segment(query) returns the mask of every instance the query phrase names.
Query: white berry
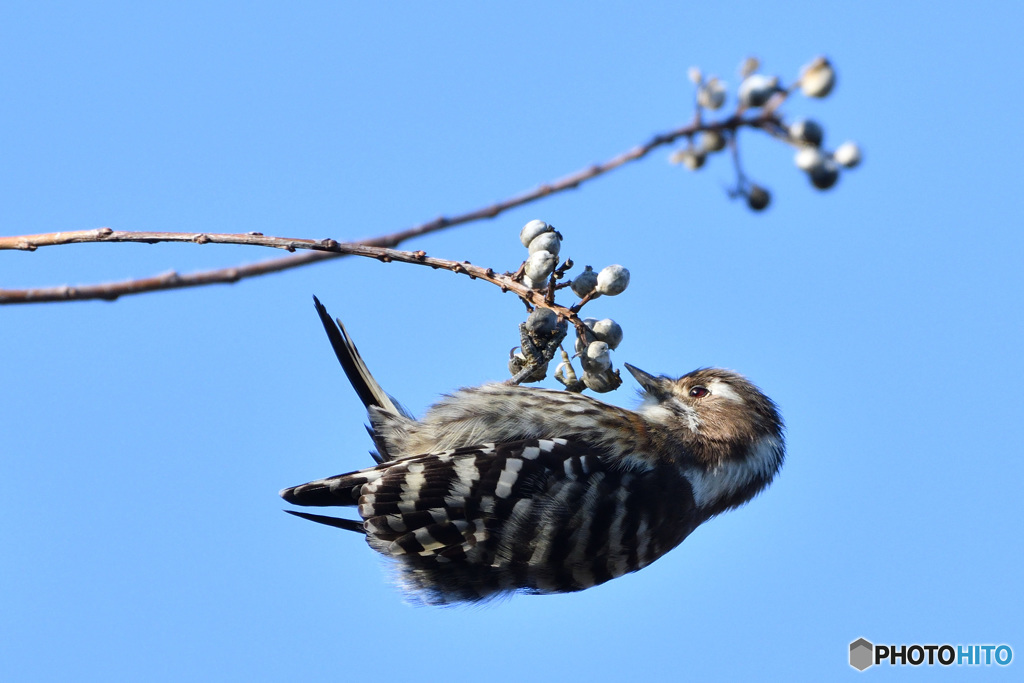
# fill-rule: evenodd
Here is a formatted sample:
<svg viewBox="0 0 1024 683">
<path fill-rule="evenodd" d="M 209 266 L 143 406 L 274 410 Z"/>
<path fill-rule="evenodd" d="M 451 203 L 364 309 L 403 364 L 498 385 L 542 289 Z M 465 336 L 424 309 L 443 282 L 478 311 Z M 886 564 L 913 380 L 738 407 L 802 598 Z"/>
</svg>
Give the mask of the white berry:
<svg viewBox="0 0 1024 683">
<path fill-rule="evenodd" d="M 808 65 L 804 69 L 800 79 L 800 87 L 805 96 L 816 98 L 822 98 L 828 95 L 834 87 L 835 81 L 835 73 L 830 62 L 824 57 L 818 57 Z"/>
<path fill-rule="evenodd" d="M 538 251 L 547 251 L 557 256 L 560 250 L 561 238 L 557 232 L 552 231 L 540 234 L 530 241 L 528 248 L 531 254 Z"/>
<path fill-rule="evenodd" d="M 713 152 L 720 151 L 726 147 L 726 140 L 723 134 L 718 131 L 705 131 L 700 136 L 698 144 L 699 149 L 705 152 Z"/>
<path fill-rule="evenodd" d="M 598 275 L 596 289 L 598 293 L 610 296 L 618 295 L 626 289 L 629 283 L 629 272 L 625 267 L 616 264 L 605 267 Z"/>
<path fill-rule="evenodd" d="M 684 166 L 686 166 L 691 171 L 699 169 L 705 164 L 706 156 L 703 152 L 695 150 L 686 150 L 681 159 Z"/>
<path fill-rule="evenodd" d="M 520 240 L 524 247 L 528 247 L 535 237 L 543 233 L 551 232 L 555 229 L 542 220 L 530 220 L 522 229 L 520 235 Z"/>
<path fill-rule="evenodd" d="M 809 173 L 820 167 L 825 163 L 826 159 L 825 155 L 817 147 L 802 147 L 796 154 L 794 158 L 795 165 L 801 170 Z"/>
<path fill-rule="evenodd" d="M 726 96 L 726 89 L 724 84 L 717 77 L 711 77 L 707 82 L 700 86 L 697 92 L 697 101 L 700 106 L 712 110 L 717 110 L 724 104 Z"/>
<path fill-rule="evenodd" d="M 768 77 L 762 74 L 752 74 L 744 79 L 739 88 L 738 95 L 740 104 L 745 107 L 760 107 L 767 103 L 772 96 L 779 90 L 779 81 L 777 77 Z"/>
<path fill-rule="evenodd" d="M 540 288 L 546 285 L 546 281 L 553 271 L 557 263 L 557 257 L 546 251 L 536 251 L 529 256 L 525 264 L 524 269 L 525 276 L 524 284 L 528 278 L 532 284 L 528 285 L 532 289 Z"/>
<path fill-rule="evenodd" d="M 670 157 L 670 162 L 676 164 L 683 164 L 690 170 L 696 170 L 703 166 L 706 156 L 704 152 L 688 147 L 674 151 Z"/>
<path fill-rule="evenodd" d="M 588 345 L 585 353 L 583 359 L 586 371 L 591 372 L 599 372 L 611 368 L 610 346 L 605 342 L 601 341 L 594 341 Z"/>
<path fill-rule="evenodd" d="M 833 154 L 833 158 L 836 163 L 848 168 L 855 168 L 861 161 L 861 151 L 859 147 L 856 143 L 848 141 L 840 145 Z"/>
</svg>

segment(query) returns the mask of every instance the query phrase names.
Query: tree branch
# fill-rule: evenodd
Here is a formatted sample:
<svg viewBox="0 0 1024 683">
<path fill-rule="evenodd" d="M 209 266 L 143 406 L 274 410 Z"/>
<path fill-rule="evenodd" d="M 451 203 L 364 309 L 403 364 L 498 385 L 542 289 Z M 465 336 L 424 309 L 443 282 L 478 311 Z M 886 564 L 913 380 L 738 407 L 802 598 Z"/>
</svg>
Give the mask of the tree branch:
<svg viewBox="0 0 1024 683">
<path fill-rule="evenodd" d="M 372 258 L 387 263 L 395 261 L 445 270 L 488 282 L 498 287 L 504 292 L 510 291 L 533 306 L 550 309 L 582 330 L 583 326 L 575 310 L 547 301 L 546 291 L 532 289 L 517 281 L 514 274 L 508 273 L 499 274 L 492 269 L 474 265 L 465 260 L 461 262 L 428 256 L 424 251 L 404 251 L 356 243 L 340 243 L 332 239 L 318 241 L 264 236 L 252 233 L 238 235 L 234 234 L 133 232 L 120 232 L 104 229 L 30 237 L 43 237 L 52 244 L 103 241 L 153 243 L 162 242 L 181 242 L 231 244 L 240 244 L 285 249 L 291 251 L 302 249 L 320 257 L 357 256 Z M 164 281 L 165 288 L 174 288 L 182 277 L 172 273 L 153 278 Z M 223 269 L 222 276 L 227 282 L 231 276 L 228 271 L 237 269 Z M 101 291 L 88 298 L 103 298 Z M 52 290 L 72 289 L 59 287 Z"/>
<path fill-rule="evenodd" d="M 411 238 L 439 231 L 457 225 L 494 217 L 513 208 L 530 203 L 553 194 L 575 188 L 583 183 L 645 156 L 655 148 L 704 131 L 734 131 L 742 127 L 771 130 L 781 124 L 773 108 L 756 116 L 744 117 L 742 111 L 718 122 L 697 121 L 651 139 L 602 163 L 590 166 L 524 193 L 476 210 L 450 217 L 441 217 L 394 233 L 347 244 L 342 251 L 322 247 L 325 243 L 341 244 L 333 241 L 291 240 L 284 238 L 265 238 L 259 233 L 239 235 L 178 233 L 121 232 L 106 228 L 91 230 L 5 237 L 0 237 L 0 250 L 17 250 L 34 251 L 37 247 L 87 242 L 136 242 L 153 243 L 169 241 L 204 243 L 208 242 L 267 246 L 289 250 L 304 249 L 315 250 L 308 253 L 272 259 L 256 263 L 183 275 L 173 272 L 146 278 L 110 283 L 79 286 L 63 286 L 17 290 L 0 290 L 0 304 L 34 303 L 96 299 L 114 300 L 121 296 L 161 290 L 234 282 L 250 277 L 276 272 L 346 255 L 371 255 L 349 250 L 358 247 L 393 247 Z"/>
</svg>

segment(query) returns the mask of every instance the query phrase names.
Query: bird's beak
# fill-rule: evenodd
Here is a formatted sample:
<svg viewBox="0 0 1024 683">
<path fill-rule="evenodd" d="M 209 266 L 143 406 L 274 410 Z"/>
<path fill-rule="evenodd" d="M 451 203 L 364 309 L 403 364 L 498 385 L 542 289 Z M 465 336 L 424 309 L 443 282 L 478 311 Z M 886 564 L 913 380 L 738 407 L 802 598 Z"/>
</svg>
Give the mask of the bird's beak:
<svg viewBox="0 0 1024 683">
<path fill-rule="evenodd" d="M 623 364 L 644 390 L 657 396 L 661 396 L 664 392 L 661 382 L 658 377 L 656 377 L 627 363 Z"/>
</svg>

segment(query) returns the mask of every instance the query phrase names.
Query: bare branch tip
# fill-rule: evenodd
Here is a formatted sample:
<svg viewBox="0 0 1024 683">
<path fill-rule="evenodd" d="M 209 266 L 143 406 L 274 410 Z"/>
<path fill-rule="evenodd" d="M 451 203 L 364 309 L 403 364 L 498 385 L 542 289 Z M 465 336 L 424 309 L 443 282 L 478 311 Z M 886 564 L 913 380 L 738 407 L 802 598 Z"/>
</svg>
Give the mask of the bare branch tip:
<svg viewBox="0 0 1024 683">
<path fill-rule="evenodd" d="M 237 280 L 296 267 L 340 255 L 370 256 L 387 263 L 397 259 L 468 274 L 472 278 L 486 278 L 505 292 L 512 290 L 523 300 L 554 309 L 551 303 L 555 291 L 571 284 L 558 282 L 573 265 L 568 258 L 544 290 L 530 291 L 522 284 L 523 268 L 500 276 L 494 270 L 474 267 L 471 274 L 468 261 L 452 268 L 451 261 L 428 259 L 425 251 L 383 253 L 359 249 L 328 238 L 319 241 L 272 238 L 246 240 L 237 235 L 119 232 L 105 226 L 90 231 L 19 237 L 0 238 L 1 248 L 35 251 L 38 247 L 82 241 L 126 241 L 148 243 L 185 240 L 200 244 L 215 242 L 252 244 L 284 249 L 293 254 L 299 249 L 313 249 L 313 253 L 272 259 L 242 267 L 209 271 L 182 276 L 172 273 L 162 278 L 147 278 L 108 285 L 58 289 L 11 291 L 1 303 L 97 298 L 112 301 L 123 295 L 136 294 L 173 287 L 196 286 Z M 506 199 L 490 206 L 450 217 L 441 215 L 429 222 L 393 234 L 362 241 L 365 247 L 395 247 L 410 238 L 452 226 L 497 216 L 513 208 L 581 185 L 594 178 L 641 158 L 654 148 L 700 131 L 720 131 L 727 139 L 734 156 L 741 186 L 746 181 L 738 162 L 737 130 L 747 127 L 762 130 L 779 138 L 784 132 L 783 118 L 778 109 L 787 96 L 798 88 L 799 80 L 778 94 L 757 114 L 741 106 L 722 121 L 703 121 L 698 114 L 694 121 L 681 128 L 653 136 L 647 143 L 548 183 L 542 184 L 532 191 Z M 588 295 L 571 308 L 558 307 L 560 316 L 565 314 L 578 330 L 583 327 L 576 313 L 593 297 Z M 264 238 L 263 232 L 251 231 L 245 234 L 254 238 Z"/>
</svg>

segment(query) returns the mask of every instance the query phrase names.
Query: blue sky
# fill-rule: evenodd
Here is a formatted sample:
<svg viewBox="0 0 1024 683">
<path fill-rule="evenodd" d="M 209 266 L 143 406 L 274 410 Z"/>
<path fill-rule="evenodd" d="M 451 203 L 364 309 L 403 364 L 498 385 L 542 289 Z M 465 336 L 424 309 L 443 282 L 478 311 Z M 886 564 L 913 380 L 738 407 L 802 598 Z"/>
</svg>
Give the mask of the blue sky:
<svg viewBox="0 0 1024 683">
<path fill-rule="evenodd" d="M 848 644 L 859 636 L 878 643 L 1009 643 L 1024 658 L 1022 570 L 1022 226 L 1019 206 L 1021 11 L 1010 3 L 794 3 L 579 5 L 543 3 L 386 8 L 352 3 L 8 4 L 0 13 L 0 131 L 1 235 L 89 229 L 237 232 L 345 240 L 391 232 L 440 215 L 475 209 L 606 158 L 690 119 L 692 91 L 685 70 L 695 64 L 737 85 L 736 66 L 750 53 L 788 81 L 817 53 L 834 59 L 840 82 L 827 100 L 792 99 L 784 111 L 822 121 L 828 147 L 853 138 L 865 149 L 865 164 L 827 193 L 813 191 L 782 144 L 748 132 L 740 136 L 745 169 L 775 194 L 772 209 L 758 216 L 724 196 L 733 172 L 723 156 L 695 174 L 667 164 L 668 149 L 571 192 L 407 244 L 438 256 L 513 270 L 523 255 L 517 231 L 533 217 L 552 221 L 565 235 L 564 252 L 581 264 L 624 263 L 633 275 L 628 292 L 585 309 L 620 321 L 626 338 L 614 357 L 654 373 L 679 374 L 711 364 L 743 371 L 778 402 L 788 425 L 788 460 L 776 484 L 746 507 L 708 522 L 672 553 L 638 573 L 575 595 L 515 598 L 478 609 L 416 609 L 403 603 L 380 560 L 358 537 L 285 516 L 277 489 L 369 464 L 361 406 L 344 381 L 312 308 L 313 293 L 347 324 L 381 383 L 416 413 L 455 387 L 502 379 L 523 307 L 491 286 L 429 269 L 348 259 L 235 284 L 92 302 L 0 307 L 0 675 L 9 680 L 264 680 L 328 678 L 547 680 L 826 678 L 860 675 L 846 664 Z M 92 283 L 253 262 L 277 252 L 226 246 L 103 244 L 0 252 L 0 288 Z M 993 668 L 964 670 L 964 679 L 1013 675 Z M 632 381 L 608 400 L 633 403 Z M 862 675 L 902 675 L 882 667 Z"/>
</svg>

